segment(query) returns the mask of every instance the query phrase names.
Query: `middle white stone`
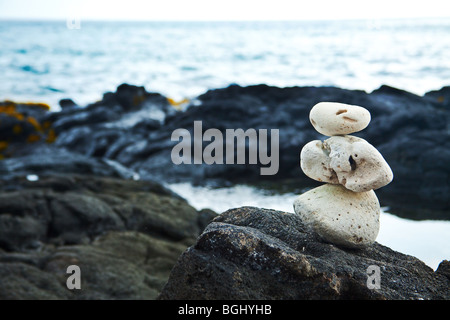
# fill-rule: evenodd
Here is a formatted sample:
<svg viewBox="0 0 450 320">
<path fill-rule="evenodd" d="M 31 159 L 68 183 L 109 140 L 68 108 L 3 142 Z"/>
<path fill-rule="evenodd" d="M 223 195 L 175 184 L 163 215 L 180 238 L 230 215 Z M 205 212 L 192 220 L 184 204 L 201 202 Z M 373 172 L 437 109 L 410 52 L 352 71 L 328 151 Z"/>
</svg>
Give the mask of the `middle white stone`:
<svg viewBox="0 0 450 320">
<path fill-rule="evenodd" d="M 393 178 L 393 174 L 391 169 L 379 151 L 365 140 L 357 137 L 346 135 L 348 136 L 334 136 L 324 141 L 316 140 L 310 142 L 303 147 L 300 156 L 300 164 L 303 171 L 308 177 L 318 181 L 334 184 L 340 184 L 351 191 L 358 192 L 363 192 L 377 189 L 386 185 L 391 182 Z"/>
</svg>

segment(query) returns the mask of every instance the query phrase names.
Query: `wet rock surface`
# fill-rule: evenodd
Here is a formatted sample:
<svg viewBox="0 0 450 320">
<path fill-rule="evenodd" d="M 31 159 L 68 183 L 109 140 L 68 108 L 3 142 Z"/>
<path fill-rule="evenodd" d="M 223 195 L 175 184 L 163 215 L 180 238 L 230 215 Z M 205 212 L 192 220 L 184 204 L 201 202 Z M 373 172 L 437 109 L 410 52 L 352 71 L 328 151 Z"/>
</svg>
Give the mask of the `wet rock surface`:
<svg viewBox="0 0 450 320">
<path fill-rule="evenodd" d="M 158 298 L 163 299 L 450 299 L 448 271 L 448 261 L 443 261 L 436 272 L 416 258 L 392 250 L 377 243 L 360 250 L 344 249 L 320 240 L 316 234 L 306 227 L 300 218 L 295 214 L 251 207 L 243 207 L 226 211 L 212 221 L 197 240 L 196 244 L 184 252 L 178 260 L 167 283 Z M 374 288 L 375 284 L 367 285 L 373 266 L 379 268 L 380 274 L 379 288 Z"/>
</svg>

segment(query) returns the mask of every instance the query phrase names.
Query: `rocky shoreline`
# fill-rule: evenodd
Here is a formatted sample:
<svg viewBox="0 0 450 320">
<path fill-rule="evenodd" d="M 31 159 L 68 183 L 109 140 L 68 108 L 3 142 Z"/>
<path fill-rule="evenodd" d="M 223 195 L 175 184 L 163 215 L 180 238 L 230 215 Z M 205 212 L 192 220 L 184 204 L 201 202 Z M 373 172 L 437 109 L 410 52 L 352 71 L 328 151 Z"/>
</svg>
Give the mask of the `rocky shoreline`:
<svg viewBox="0 0 450 320">
<path fill-rule="evenodd" d="M 359 105 L 369 110 L 372 116 L 371 126 L 358 133 L 359 137 L 371 142 L 383 155 L 396 175 L 391 184 L 377 192 L 382 206 L 388 206 L 392 213 L 411 219 L 449 219 L 450 205 L 450 171 L 448 164 L 450 157 L 450 86 L 420 96 L 384 85 L 371 93 L 330 87 L 302 87 L 280 88 L 263 85 L 244 87 L 233 85 L 227 88 L 208 91 L 187 105 L 185 111 L 181 111 L 174 101 L 156 93 L 149 93 L 144 88 L 123 84 L 115 92 L 106 93 L 102 100 L 82 108 L 67 100 L 61 101 L 62 111 L 50 112 L 44 108 L 10 103 L 0 103 L 0 158 L 31 161 L 27 156 L 37 160 L 33 167 L 50 160 L 54 154 L 69 154 L 75 158 L 88 157 L 90 161 L 111 161 L 139 175 L 141 179 L 160 180 L 168 182 L 189 182 L 205 185 L 230 185 L 238 182 L 298 193 L 318 185 L 311 181 L 299 168 L 299 150 L 309 141 L 323 138 L 310 126 L 308 114 L 312 106 L 321 101 L 331 101 Z M 260 165 L 209 165 L 205 164 L 187 165 L 174 165 L 171 159 L 171 151 L 178 142 L 170 140 L 174 130 L 184 128 L 192 133 L 194 121 L 202 121 L 203 132 L 212 127 L 222 131 L 229 129 L 279 129 L 279 172 L 272 176 L 260 176 Z M 0 172 L 9 177 L 17 169 L 0 164 Z"/>
<path fill-rule="evenodd" d="M 360 251 L 345 250 L 323 242 L 288 214 L 262 209 L 237 208 L 219 216 L 210 210 L 195 210 L 182 197 L 164 188 L 160 183 L 187 181 L 195 184 L 221 186 L 243 183 L 299 193 L 318 185 L 301 172 L 299 165 L 299 150 L 307 142 L 321 137 L 310 126 L 308 116 L 311 106 L 320 101 L 333 101 L 365 106 L 373 116 L 371 126 L 359 134 L 377 147 L 392 167 L 395 180 L 377 193 L 382 206 L 389 206 L 391 212 L 412 219 L 450 219 L 450 180 L 449 158 L 450 88 L 446 87 L 421 97 L 387 86 L 370 93 L 330 87 L 305 87 L 279 88 L 262 85 L 247 87 L 234 86 L 210 91 L 183 106 L 159 94 L 147 92 L 144 88 L 123 84 L 114 92 L 105 94 L 102 100 L 84 107 L 78 106 L 70 100 L 61 101 L 61 111 L 52 113 L 47 105 L 0 102 L 0 259 L 1 299 L 182 299 L 186 296 L 213 299 L 227 298 L 296 299 L 449 299 L 449 262 L 442 262 L 436 273 L 418 260 L 377 244 Z M 185 128 L 192 132 L 194 121 L 202 121 L 203 128 L 280 129 L 280 169 L 278 174 L 261 179 L 258 165 L 174 165 L 171 160 L 171 150 L 177 142 L 170 140 L 174 129 Z M 396 283 L 391 282 L 381 291 L 367 291 L 365 270 L 369 261 L 383 268 L 386 277 L 399 273 Z M 78 263 L 83 273 L 82 291 L 66 289 L 66 267 Z M 230 281 L 227 287 L 219 288 L 216 281 Z M 306 285 L 303 292 L 287 289 L 301 285 Z M 262 277 L 260 282 L 250 280 L 258 275 Z M 293 223 L 290 229 L 284 224 L 288 220 Z M 196 285 L 188 288 L 185 283 Z"/>
</svg>

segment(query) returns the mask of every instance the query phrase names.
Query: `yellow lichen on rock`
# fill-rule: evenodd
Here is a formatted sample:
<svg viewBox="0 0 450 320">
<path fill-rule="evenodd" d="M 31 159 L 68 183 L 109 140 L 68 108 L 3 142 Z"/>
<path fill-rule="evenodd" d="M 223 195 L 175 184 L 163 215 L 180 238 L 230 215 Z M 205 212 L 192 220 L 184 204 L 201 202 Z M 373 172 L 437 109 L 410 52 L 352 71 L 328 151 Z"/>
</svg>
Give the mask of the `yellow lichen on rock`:
<svg viewBox="0 0 450 320">
<path fill-rule="evenodd" d="M 0 113 L 12 114 L 16 112 L 15 105 L 9 101 L 5 101 L 4 104 L 5 105 L 0 105 Z"/>
<path fill-rule="evenodd" d="M 145 96 L 143 95 L 137 95 L 133 96 L 133 105 L 136 106 L 140 105 L 145 99 Z"/>
<path fill-rule="evenodd" d="M 28 102 L 24 102 L 26 103 L 20 103 L 20 104 L 32 107 L 36 107 L 42 109 L 46 111 L 48 111 L 50 110 L 50 106 L 48 104 L 42 103 Z"/>
<path fill-rule="evenodd" d="M 27 143 L 33 143 L 38 141 L 42 139 L 41 138 L 39 135 L 35 134 L 30 134 L 27 138 Z"/>
<path fill-rule="evenodd" d="M 10 102 L 8 101 L 6 101 L 4 105 L 0 105 L 0 113 L 6 114 L 8 116 L 13 117 L 20 121 L 22 121 L 24 117 L 23 114 L 20 113 L 16 111 L 16 106 Z"/>
<path fill-rule="evenodd" d="M 8 142 L 6 141 L 0 141 L 0 151 L 1 151 L 5 150 L 8 146 Z"/>
<path fill-rule="evenodd" d="M 16 135 L 18 135 L 22 133 L 23 131 L 23 129 L 21 125 L 17 124 L 15 125 L 14 125 L 13 129 L 13 133 Z"/>
<path fill-rule="evenodd" d="M 181 105 L 188 103 L 189 103 L 190 100 L 186 98 L 185 98 L 179 101 L 175 101 L 175 100 L 171 98 L 167 98 L 168 103 L 172 106 L 177 110 L 181 110 Z"/>
<path fill-rule="evenodd" d="M 42 124 L 42 128 L 45 130 L 49 130 L 51 127 L 52 123 L 49 121 L 44 121 Z"/>
<path fill-rule="evenodd" d="M 28 116 L 26 120 L 34 127 L 36 131 L 41 132 L 43 131 L 40 123 L 33 117 Z"/>
<path fill-rule="evenodd" d="M 48 143 L 52 143 L 55 142 L 56 138 L 56 134 L 54 130 L 55 129 L 49 129 L 47 135 L 46 140 L 44 140 Z"/>
<path fill-rule="evenodd" d="M 50 110 L 50 106 L 44 103 L 37 103 L 29 102 L 19 103 L 7 100 L 7 101 L 0 102 L 0 116 L 4 119 L 10 119 L 10 120 L 0 123 L 0 128 L 6 129 L 5 133 L 9 132 L 12 133 L 2 137 L 3 141 L 0 145 L 0 151 L 6 148 L 5 143 L 10 144 L 16 142 L 22 142 L 33 143 L 39 141 L 44 141 L 48 143 L 53 143 L 56 139 L 56 134 L 52 127 L 52 122 L 47 120 L 41 123 L 39 120 L 40 114 L 44 115 L 48 111 Z M 4 154 L 1 158 L 5 158 Z"/>
</svg>

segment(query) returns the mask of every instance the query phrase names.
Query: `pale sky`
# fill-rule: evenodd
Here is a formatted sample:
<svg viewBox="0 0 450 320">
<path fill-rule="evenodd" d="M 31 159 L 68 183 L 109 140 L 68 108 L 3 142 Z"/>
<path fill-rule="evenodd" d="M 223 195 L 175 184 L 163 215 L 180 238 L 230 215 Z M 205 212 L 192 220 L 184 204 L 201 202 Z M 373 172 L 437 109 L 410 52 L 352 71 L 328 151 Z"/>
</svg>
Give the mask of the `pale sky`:
<svg viewBox="0 0 450 320">
<path fill-rule="evenodd" d="M 450 17 L 450 0 L 373 0 L 369 1 L 357 0 L 221 0 L 111 0 L 0 0 L 0 19 L 52 19 L 65 20 L 69 18 L 78 18 L 88 20 L 195 20 L 199 21 L 210 20 L 283 20 L 362 19 L 404 18 L 429 17 Z"/>
</svg>

